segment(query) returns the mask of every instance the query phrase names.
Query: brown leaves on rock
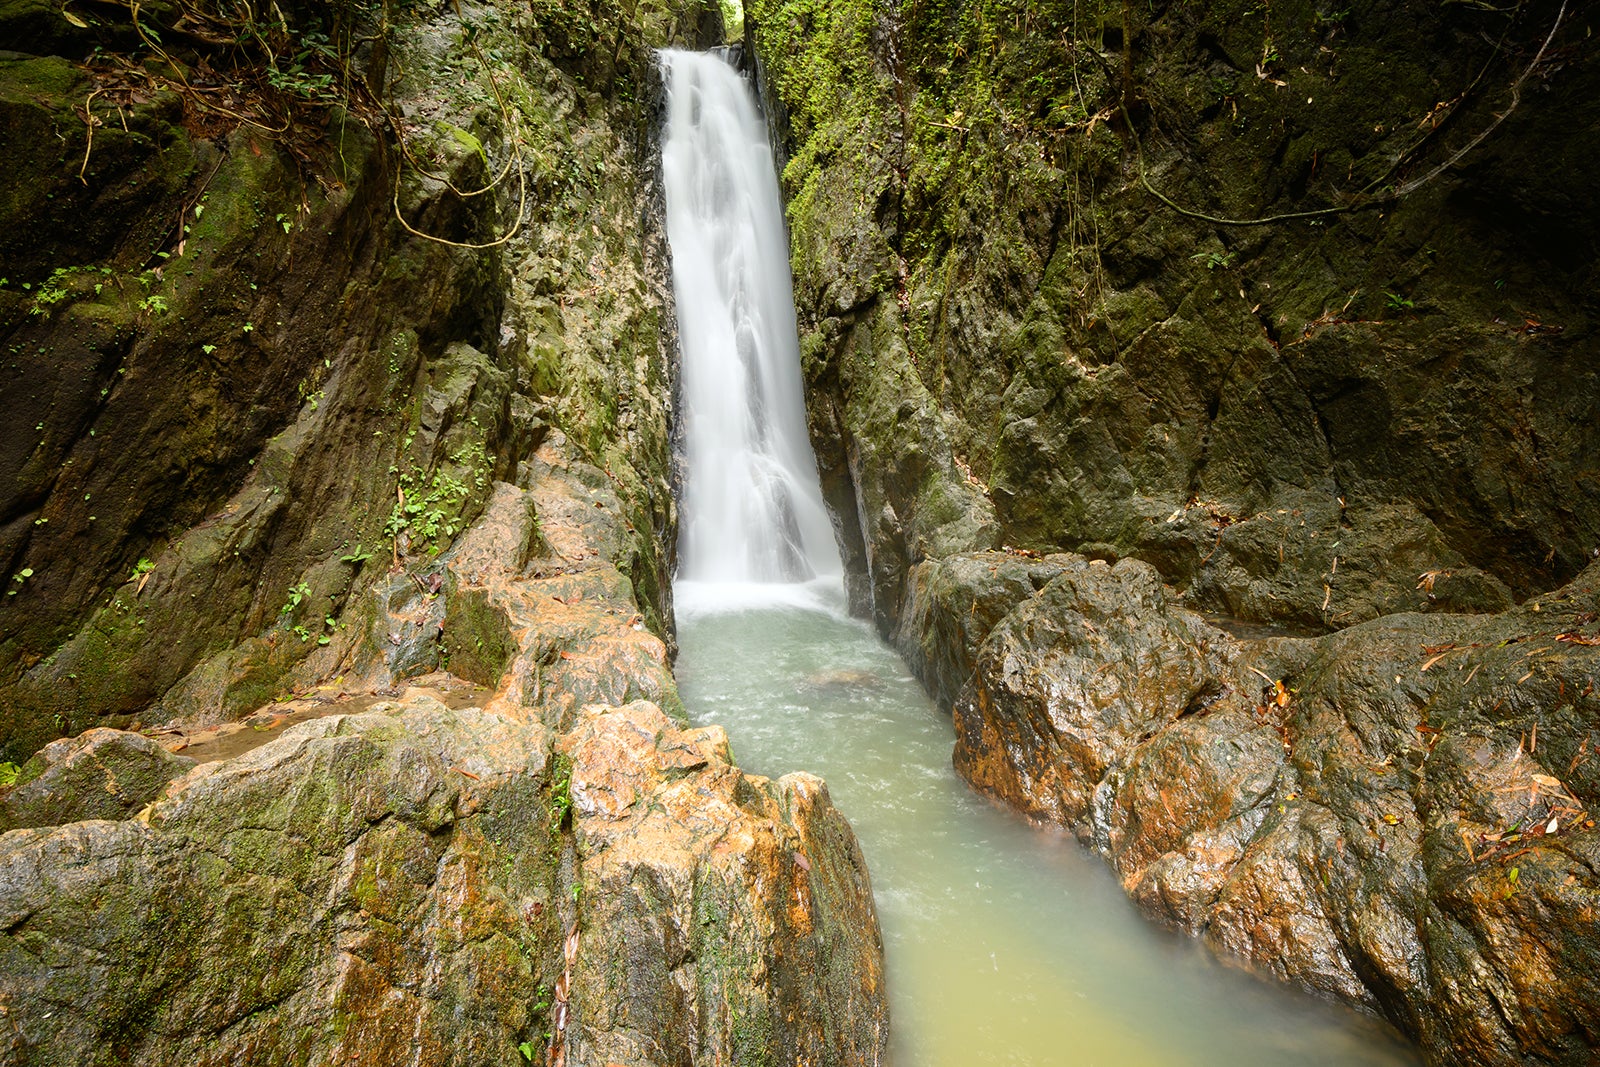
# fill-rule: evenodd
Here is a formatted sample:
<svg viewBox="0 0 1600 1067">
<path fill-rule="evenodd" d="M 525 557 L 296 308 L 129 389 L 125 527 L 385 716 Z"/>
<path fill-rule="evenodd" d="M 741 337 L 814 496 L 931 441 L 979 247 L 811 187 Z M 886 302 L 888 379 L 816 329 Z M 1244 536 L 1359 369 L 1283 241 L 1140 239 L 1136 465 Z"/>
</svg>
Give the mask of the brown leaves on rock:
<svg viewBox="0 0 1600 1067">
<path fill-rule="evenodd" d="M 563 948 L 564 968 L 554 987 L 551 1014 L 552 1027 L 549 1046 L 547 1050 L 550 1067 L 563 1067 L 566 1061 L 566 1050 L 565 1037 L 569 1020 L 572 973 L 576 960 L 580 937 L 579 930 L 575 924 L 566 937 Z"/>
</svg>

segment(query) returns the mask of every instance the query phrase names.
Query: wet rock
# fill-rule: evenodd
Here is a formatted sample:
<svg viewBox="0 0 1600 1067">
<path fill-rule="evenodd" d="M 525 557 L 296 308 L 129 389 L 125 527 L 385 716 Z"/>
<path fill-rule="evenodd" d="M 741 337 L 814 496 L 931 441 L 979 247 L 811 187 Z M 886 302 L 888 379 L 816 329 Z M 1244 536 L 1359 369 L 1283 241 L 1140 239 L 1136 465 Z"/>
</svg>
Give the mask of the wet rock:
<svg viewBox="0 0 1600 1067">
<path fill-rule="evenodd" d="M 1592 459 L 1600 450 L 1593 301 L 1600 230 L 1586 166 L 1600 109 L 1600 68 L 1573 7 L 1521 8 L 1519 19 L 1457 5 L 1330 16 L 1303 4 L 1268 27 L 1240 0 L 1150 4 L 1115 15 L 1018 26 L 1001 37 L 927 6 L 890 18 L 865 0 L 841 0 L 820 12 L 804 0 L 752 0 L 745 27 L 787 142 L 781 149 L 813 440 L 850 561 L 861 564 L 883 632 L 900 625 L 902 587 L 920 559 L 1001 546 L 1145 559 L 1205 609 L 1327 631 L 1398 611 L 1494 612 L 1576 576 L 1600 543 L 1600 502 Z M 1531 61 L 1548 37 L 1543 99 L 1507 97 L 1514 69 L 1480 78 L 1503 31 Z M 1344 210 L 1392 180 L 1409 192 L 1360 212 Z M 1434 125 L 1445 98 L 1454 132 Z M 1217 224 L 1288 214 L 1266 225 Z"/>
<path fill-rule="evenodd" d="M 192 759 L 170 753 L 155 741 L 136 733 L 100 728 L 49 744 L 23 766 L 16 785 L 0 797 L 0 832 L 13 829 L 50 826 L 92 819 L 117 820 L 131 817 L 158 795 L 170 780 L 180 777 L 195 765 Z"/>
<path fill-rule="evenodd" d="M 832 807 L 825 784 L 811 775 L 793 774 L 775 781 L 744 774 L 732 765 L 721 728 L 680 730 L 653 705 L 637 703 L 618 708 L 587 708 L 557 748 L 570 762 L 584 934 L 573 979 L 572 1007 L 578 1022 L 570 1034 L 570 1062 L 676 1064 L 759 1061 L 845 1065 L 874 1062 L 885 1049 L 887 1033 L 882 950 L 865 864 L 844 818 Z"/>
<path fill-rule="evenodd" d="M 1381 1014 L 1419 1042 L 1430 1064 L 1590 1063 L 1600 1042 L 1594 903 L 1600 896 L 1600 838 L 1591 815 L 1600 799 L 1594 747 L 1600 740 L 1600 564 L 1561 590 L 1495 616 L 1399 614 L 1314 639 L 1235 640 L 1185 609 L 1146 564 L 1051 557 L 1061 570 L 1034 595 L 1018 599 L 987 632 L 955 703 L 957 769 L 974 785 L 1030 815 L 1069 827 L 1110 862 L 1144 911 L 1288 981 Z M 962 624 L 947 613 L 1008 602 L 1004 560 L 981 556 L 923 564 L 925 644 L 963 638 Z M 947 691 L 962 660 L 959 650 L 945 649 L 923 659 L 935 688 Z"/>
<path fill-rule="evenodd" d="M 476 709 L 454 711 L 425 697 L 297 725 L 269 744 L 232 760 L 197 766 L 135 820 L 82 822 L 0 835 L 0 995 L 13 1045 L 5 1063 L 89 1063 L 112 1052 L 126 1064 L 391 1062 L 395 1057 L 462 1065 L 511 1060 L 520 1041 L 537 1036 L 534 989 L 554 980 L 552 950 L 560 935 L 534 905 L 555 893 L 542 791 L 549 741 L 539 724 Z"/>
</svg>

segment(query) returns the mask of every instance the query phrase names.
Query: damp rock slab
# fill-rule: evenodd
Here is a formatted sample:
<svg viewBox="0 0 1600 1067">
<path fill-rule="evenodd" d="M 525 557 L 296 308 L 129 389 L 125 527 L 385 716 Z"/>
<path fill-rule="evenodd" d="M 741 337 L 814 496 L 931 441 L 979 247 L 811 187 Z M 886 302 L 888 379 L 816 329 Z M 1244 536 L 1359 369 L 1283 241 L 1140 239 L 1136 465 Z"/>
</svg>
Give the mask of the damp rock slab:
<svg viewBox="0 0 1600 1067">
<path fill-rule="evenodd" d="M 1600 894 L 1600 839 L 1591 816 L 1599 797 L 1600 564 L 1560 590 L 1497 616 L 1398 614 L 1315 639 L 1236 640 L 1185 609 L 1149 566 L 1127 559 L 1113 566 L 1066 554 L 1036 560 L 986 553 L 921 564 L 910 584 L 917 597 L 900 638 L 934 692 L 955 693 L 956 769 L 971 783 L 1032 817 L 1064 825 L 1108 860 L 1143 911 L 1295 984 L 1381 1014 L 1418 1041 L 1430 1064 L 1590 1064 L 1600 1043 L 1600 942 L 1595 920 Z"/>
<path fill-rule="evenodd" d="M 195 767 L 195 760 L 172 753 L 141 734 L 98 727 L 77 737 L 60 739 L 46 746 L 21 768 L 18 784 L 0 794 L 0 831 L 95 819 L 119 820 L 129 817 L 155 798 L 169 782 Z"/>
<path fill-rule="evenodd" d="M 540 951 L 560 938 L 537 904 L 552 894 L 542 789 L 548 746 L 542 726 L 475 709 L 452 710 L 427 697 L 298 725 L 273 742 L 233 760 L 197 766 L 132 819 L 84 821 L 6 833 L 0 844 L 0 1064 L 102 1063 L 108 1052 L 133 1064 L 417 1062 L 460 1065 L 507 1061 L 534 1026 L 531 993 L 547 975 Z"/>
<path fill-rule="evenodd" d="M 571 763 L 571 785 L 585 932 L 572 987 L 578 1023 L 571 1037 L 573 1063 L 755 1063 L 871 1064 L 884 1054 L 888 1029 L 881 940 L 867 870 L 854 836 L 820 778 L 793 773 L 775 781 L 746 774 L 732 764 L 722 728 L 678 729 L 654 704 L 639 702 L 619 708 L 588 707 L 557 748 Z"/>
</svg>

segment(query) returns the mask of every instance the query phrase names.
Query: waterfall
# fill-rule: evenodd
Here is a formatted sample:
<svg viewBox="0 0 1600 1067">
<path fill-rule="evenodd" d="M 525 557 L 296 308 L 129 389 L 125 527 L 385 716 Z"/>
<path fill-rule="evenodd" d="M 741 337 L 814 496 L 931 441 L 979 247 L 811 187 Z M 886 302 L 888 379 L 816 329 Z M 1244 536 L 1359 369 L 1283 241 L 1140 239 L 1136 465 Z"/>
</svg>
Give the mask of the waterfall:
<svg viewBox="0 0 1600 1067">
<path fill-rule="evenodd" d="M 667 222 L 682 359 L 682 436 L 686 465 L 680 514 L 679 579 L 686 582 L 728 584 L 840 581 L 842 567 L 807 434 L 786 233 L 767 132 L 751 85 L 718 54 L 668 50 L 661 53 L 668 103 L 662 153 Z"/>
</svg>

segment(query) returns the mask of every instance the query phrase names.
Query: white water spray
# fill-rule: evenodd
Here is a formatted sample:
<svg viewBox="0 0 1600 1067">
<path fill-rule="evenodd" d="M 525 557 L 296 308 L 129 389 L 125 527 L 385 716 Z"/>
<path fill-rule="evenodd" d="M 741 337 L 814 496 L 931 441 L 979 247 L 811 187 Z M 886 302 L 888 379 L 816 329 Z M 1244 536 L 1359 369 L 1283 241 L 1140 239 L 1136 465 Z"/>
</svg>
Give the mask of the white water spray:
<svg viewBox="0 0 1600 1067">
<path fill-rule="evenodd" d="M 682 355 L 683 437 L 687 463 L 680 519 L 679 578 L 695 583 L 793 583 L 825 578 L 837 586 L 842 568 L 807 435 L 786 235 L 767 132 L 750 85 L 718 54 L 666 51 L 660 54 L 667 87 L 668 112 L 662 149 L 667 221 Z"/>
</svg>

